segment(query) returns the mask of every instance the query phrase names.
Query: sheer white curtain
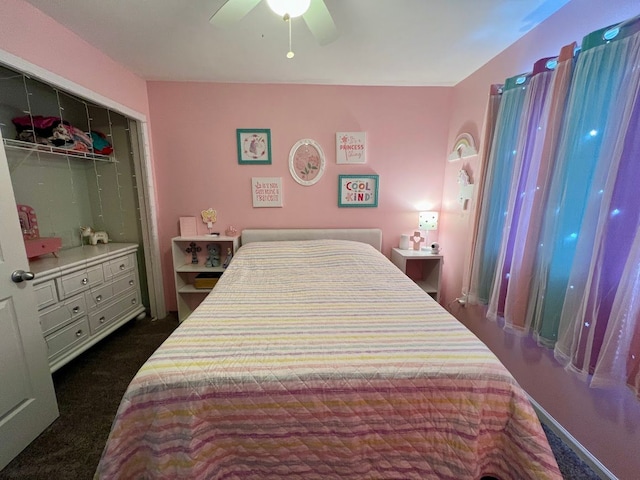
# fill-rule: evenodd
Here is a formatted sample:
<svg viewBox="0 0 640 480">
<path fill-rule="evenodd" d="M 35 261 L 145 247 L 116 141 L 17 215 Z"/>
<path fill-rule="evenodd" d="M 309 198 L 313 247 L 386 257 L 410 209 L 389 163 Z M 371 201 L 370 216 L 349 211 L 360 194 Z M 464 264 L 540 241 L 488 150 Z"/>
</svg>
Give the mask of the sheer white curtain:
<svg viewBox="0 0 640 480">
<path fill-rule="evenodd" d="M 505 220 L 505 211 L 509 196 L 509 187 L 513 169 L 513 162 L 521 118 L 522 105 L 525 99 L 529 75 L 525 74 L 510 78 L 505 83 L 496 120 L 495 133 L 488 158 L 484 188 L 481 202 L 482 206 L 479 219 L 473 262 L 471 268 L 471 280 L 468 298 L 471 303 L 487 303 L 490 296 L 490 289 L 493 281 L 503 227 Z"/>
<path fill-rule="evenodd" d="M 563 48 L 554 73 L 536 66 L 533 74 L 508 78 L 501 102 L 489 154 L 470 272 L 469 300 L 488 304 L 488 318 L 504 318 L 506 328 L 535 335 L 540 344 L 553 348 L 557 359 L 596 386 L 625 383 L 640 394 L 640 16 L 586 35 L 576 59 L 574 44 Z"/>
<path fill-rule="evenodd" d="M 640 255 L 640 235 L 636 234 L 632 248 L 623 274 L 620 279 L 621 286 L 618 290 L 612 309 L 609 323 L 604 338 L 601 352 L 593 374 L 591 386 L 596 387 L 607 387 L 626 384 L 640 397 Z"/>
<path fill-rule="evenodd" d="M 602 366 L 601 361 L 620 364 L 620 355 L 631 363 L 640 352 L 629 350 L 630 340 L 640 329 L 640 316 L 629 317 L 629 308 L 633 308 L 634 291 L 629 288 L 635 284 L 634 275 L 639 260 L 635 248 L 640 227 L 640 203 L 637 198 L 640 179 L 640 32 L 640 19 L 637 26 L 632 23 L 621 28 L 618 38 L 610 42 L 598 44 L 583 53 L 585 74 L 606 69 L 611 88 L 602 89 L 613 97 L 605 101 L 608 107 L 599 124 L 591 125 L 602 133 L 602 145 L 594 171 L 590 193 L 580 231 L 559 326 L 559 337 L 555 349 L 556 357 L 581 374 L 587 376 L 598 370 L 598 382 L 606 384 L 608 367 Z"/>
<path fill-rule="evenodd" d="M 507 218 L 499 254 L 499 261 L 493 287 L 487 317 L 494 319 L 503 315 L 506 327 L 521 333 L 527 333 L 531 327 L 531 317 L 527 315 L 534 264 L 541 227 L 542 211 L 546 203 L 550 178 L 554 163 L 558 139 L 573 69 L 576 44 L 572 43 L 562 48 L 559 56 L 555 59 L 542 59 L 536 63 L 523 108 L 522 116 L 526 118 L 522 123 L 516 148 L 517 153 L 515 161 L 517 167 L 511 183 Z"/>
</svg>

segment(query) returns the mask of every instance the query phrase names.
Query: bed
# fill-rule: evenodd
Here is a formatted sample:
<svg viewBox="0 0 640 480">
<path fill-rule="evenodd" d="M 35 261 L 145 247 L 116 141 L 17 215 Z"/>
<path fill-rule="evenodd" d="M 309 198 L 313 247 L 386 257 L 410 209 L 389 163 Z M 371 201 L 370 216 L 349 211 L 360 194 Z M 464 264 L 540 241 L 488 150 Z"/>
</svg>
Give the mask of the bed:
<svg viewBox="0 0 640 480">
<path fill-rule="evenodd" d="M 166 478 L 265 479 L 273 478 L 346 479 L 395 478 L 479 479 L 486 475 L 502 479 L 562 479 L 540 424 L 523 390 L 488 348 L 380 253 L 380 230 L 357 230 L 254 230 L 242 232 L 242 246 L 212 292 L 143 365 L 124 394 L 96 473 L 96 479 Z"/>
</svg>

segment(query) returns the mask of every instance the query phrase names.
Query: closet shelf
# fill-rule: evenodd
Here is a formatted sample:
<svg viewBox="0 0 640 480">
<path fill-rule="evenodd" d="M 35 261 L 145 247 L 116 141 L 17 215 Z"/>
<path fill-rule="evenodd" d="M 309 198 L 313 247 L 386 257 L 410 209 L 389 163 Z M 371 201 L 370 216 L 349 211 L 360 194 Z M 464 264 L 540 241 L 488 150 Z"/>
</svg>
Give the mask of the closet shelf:
<svg viewBox="0 0 640 480">
<path fill-rule="evenodd" d="M 110 156 L 78 151 L 51 146 L 9 139 L 3 139 L 4 144 L 6 149 L 22 150 L 49 154 L 57 156 L 60 156 L 111 163 L 116 163 L 116 159 Z"/>
</svg>

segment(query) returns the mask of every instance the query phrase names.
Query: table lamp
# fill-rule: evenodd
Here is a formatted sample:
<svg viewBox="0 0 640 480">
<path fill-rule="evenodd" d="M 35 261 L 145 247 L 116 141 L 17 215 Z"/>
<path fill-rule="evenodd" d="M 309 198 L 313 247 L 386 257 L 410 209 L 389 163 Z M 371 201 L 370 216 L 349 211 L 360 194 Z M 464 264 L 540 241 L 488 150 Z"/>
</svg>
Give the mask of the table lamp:
<svg viewBox="0 0 640 480">
<path fill-rule="evenodd" d="M 429 243 L 428 236 L 428 232 L 434 230 L 438 230 L 438 223 L 439 213 L 436 211 L 425 211 L 419 213 L 419 229 L 427 232 L 427 240 L 425 249 L 431 249 L 431 253 L 438 254 L 439 252 L 439 245 L 436 243 Z"/>
</svg>

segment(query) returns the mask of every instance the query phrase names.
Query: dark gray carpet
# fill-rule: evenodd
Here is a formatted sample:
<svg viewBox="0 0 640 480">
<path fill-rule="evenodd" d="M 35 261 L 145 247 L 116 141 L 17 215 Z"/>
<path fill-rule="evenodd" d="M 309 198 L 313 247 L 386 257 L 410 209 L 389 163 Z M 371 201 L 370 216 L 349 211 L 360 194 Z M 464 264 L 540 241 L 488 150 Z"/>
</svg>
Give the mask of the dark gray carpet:
<svg viewBox="0 0 640 480">
<path fill-rule="evenodd" d="M 0 473 L 0 479 L 40 479 L 53 480 L 64 479 L 83 480 L 92 478 L 105 444 L 120 401 L 130 381 L 144 362 L 178 325 L 176 317 L 171 315 L 165 319 L 152 321 L 148 318 L 131 321 L 53 374 L 53 379 L 61 416 L 4 469 Z"/>
<path fill-rule="evenodd" d="M 0 480 L 16 479 L 25 480 L 87 480 L 92 478 L 108 436 L 109 431 L 120 401 L 130 381 L 144 362 L 177 326 L 176 315 L 171 315 L 162 320 L 133 320 L 55 373 L 53 377 L 61 416 L 0 473 Z M 565 479 L 576 479 L 598 480 L 598 476 L 574 454 L 572 450 L 547 428 L 544 428 Z"/>
</svg>

